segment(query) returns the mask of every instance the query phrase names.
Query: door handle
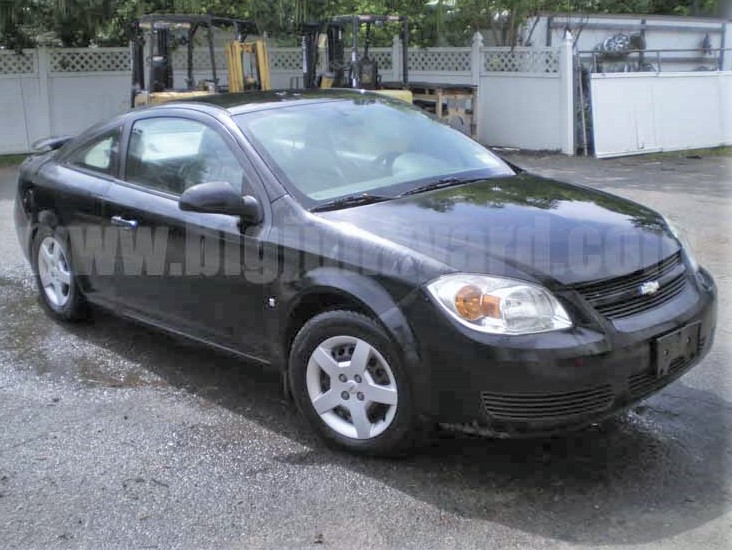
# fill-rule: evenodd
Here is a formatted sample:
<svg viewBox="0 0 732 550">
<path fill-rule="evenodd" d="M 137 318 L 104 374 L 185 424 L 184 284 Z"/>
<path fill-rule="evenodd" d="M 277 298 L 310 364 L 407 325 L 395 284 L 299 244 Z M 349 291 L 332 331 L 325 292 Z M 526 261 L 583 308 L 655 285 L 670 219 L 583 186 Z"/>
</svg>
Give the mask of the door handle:
<svg viewBox="0 0 732 550">
<path fill-rule="evenodd" d="M 126 219 L 121 216 L 112 216 L 111 221 L 112 225 L 118 226 L 129 229 L 135 229 L 138 225 L 137 220 L 130 220 Z"/>
</svg>

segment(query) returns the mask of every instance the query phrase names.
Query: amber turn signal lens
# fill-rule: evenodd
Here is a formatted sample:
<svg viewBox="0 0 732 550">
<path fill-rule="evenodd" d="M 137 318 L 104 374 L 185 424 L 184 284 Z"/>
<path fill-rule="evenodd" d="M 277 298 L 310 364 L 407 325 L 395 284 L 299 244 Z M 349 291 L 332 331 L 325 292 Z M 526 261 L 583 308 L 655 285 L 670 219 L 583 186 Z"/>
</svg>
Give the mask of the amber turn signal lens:
<svg viewBox="0 0 732 550">
<path fill-rule="evenodd" d="M 483 317 L 489 317 L 497 319 L 501 319 L 500 304 L 500 297 L 483 294 L 478 286 L 468 285 L 461 288 L 455 295 L 455 306 L 456 310 L 460 316 L 469 321 L 475 321 Z"/>
<path fill-rule="evenodd" d="M 476 286 L 470 284 L 459 289 L 455 296 L 455 307 L 458 314 L 465 319 L 469 321 L 474 321 L 482 317 L 481 306 L 482 291 Z"/>
<path fill-rule="evenodd" d="M 501 299 L 495 296 L 484 294 L 481 297 L 481 312 L 483 316 L 492 318 L 497 319 L 501 319 Z"/>
</svg>

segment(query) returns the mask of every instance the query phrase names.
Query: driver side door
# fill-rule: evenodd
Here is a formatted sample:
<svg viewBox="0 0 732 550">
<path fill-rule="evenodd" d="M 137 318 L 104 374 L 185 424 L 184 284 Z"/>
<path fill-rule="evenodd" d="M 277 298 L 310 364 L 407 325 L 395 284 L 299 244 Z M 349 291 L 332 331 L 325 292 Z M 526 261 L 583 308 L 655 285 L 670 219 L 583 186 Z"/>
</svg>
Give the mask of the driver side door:
<svg viewBox="0 0 732 550">
<path fill-rule="evenodd" d="M 252 195 L 261 201 L 266 200 L 256 175 L 233 138 L 210 117 L 153 116 L 136 119 L 131 125 L 125 150 L 122 179 L 110 187 L 105 202 L 107 221 L 120 232 L 114 284 L 117 303 L 133 316 L 174 331 L 255 356 L 264 355 L 263 337 L 264 289 L 243 276 L 242 259 L 258 246 L 267 224 L 244 228 L 236 216 L 181 211 L 178 204 L 179 196 L 193 185 L 213 181 L 226 181 L 239 193 Z"/>
</svg>

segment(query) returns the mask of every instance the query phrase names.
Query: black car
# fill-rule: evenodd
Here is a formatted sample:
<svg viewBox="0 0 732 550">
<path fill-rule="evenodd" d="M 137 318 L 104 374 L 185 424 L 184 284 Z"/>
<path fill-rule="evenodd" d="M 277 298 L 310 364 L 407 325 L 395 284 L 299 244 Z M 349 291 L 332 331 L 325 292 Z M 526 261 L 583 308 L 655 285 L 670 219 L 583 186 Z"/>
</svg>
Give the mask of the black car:
<svg viewBox="0 0 732 550">
<path fill-rule="evenodd" d="M 79 319 L 93 303 L 148 324 L 280 369 L 289 392 L 312 427 L 330 442 L 354 451 L 384 454 L 405 447 L 424 424 L 501 437 L 538 435 L 587 426 L 661 389 L 700 361 L 711 348 L 716 319 L 716 288 L 709 273 L 697 265 L 675 229 L 655 211 L 616 196 L 531 175 L 507 164 L 482 146 L 408 104 L 366 92 L 333 90 L 306 93 L 280 92 L 223 95 L 129 112 L 71 139 L 46 140 L 46 152 L 29 158 L 21 167 L 15 212 L 19 240 L 33 267 L 43 304 L 60 319 Z"/>
</svg>

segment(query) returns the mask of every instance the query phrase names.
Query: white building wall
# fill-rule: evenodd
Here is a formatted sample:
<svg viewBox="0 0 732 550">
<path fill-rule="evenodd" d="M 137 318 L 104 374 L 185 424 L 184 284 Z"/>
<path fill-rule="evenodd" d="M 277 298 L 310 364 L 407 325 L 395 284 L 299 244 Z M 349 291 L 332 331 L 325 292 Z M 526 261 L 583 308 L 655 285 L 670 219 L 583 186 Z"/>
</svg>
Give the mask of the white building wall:
<svg viewBox="0 0 732 550">
<path fill-rule="evenodd" d="M 656 70 L 669 71 L 717 70 L 720 57 L 720 49 L 732 47 L 732 22 L 719 19 L 670 16 L 614 15 L 544 14 L 528 19 L 522 30 L 522 43 L 529 41 L 533 46 L 555 45 L 561 43 L 565 27 L 569 28 L 576 38 L 575 47 L 578 52 L 590 52 L 610 36 L 620 33 L 630 35 L 643 33 L 648 53 L 643 60 Z M 732 52 L 725 52 L 722 62 L 722 70 L 732 70 Z M 709 45 L 714 51 L 706 53 L 702 51 L 702 44 L 708 36 Z M 628 59 L 631 63 L 638 60 L 637 54 L 631 54 Z M 590 62 L 591 57 L 586 55 L 582 57 L 586 64 Z M 660 64 L 658 60 L 659 55 L 652 50 L 666 50 L 660 54 Z M 672 52 L 668 50 L 687 50 L 682 52 Z"/>
</svg>

